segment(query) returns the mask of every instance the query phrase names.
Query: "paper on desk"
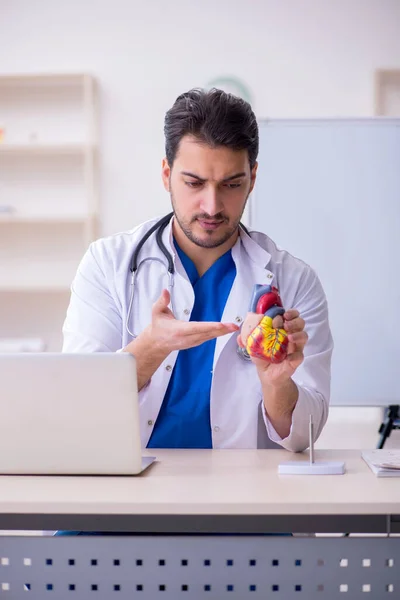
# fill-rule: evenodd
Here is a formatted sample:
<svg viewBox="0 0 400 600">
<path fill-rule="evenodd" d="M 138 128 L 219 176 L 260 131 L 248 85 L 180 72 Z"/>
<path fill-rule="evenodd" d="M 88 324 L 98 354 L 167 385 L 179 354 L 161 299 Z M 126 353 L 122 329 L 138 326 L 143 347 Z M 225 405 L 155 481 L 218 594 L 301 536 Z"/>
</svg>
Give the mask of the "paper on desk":
<svg viewBox="0 0 400 600">
<path fill-rule="evenodd" d="M 385 469 L 396 470 L 400 470 L 400 450 L 393 449 L 389 450 L 382 449 L 382 450 L 376 449 L 378 450 L 364 451 L 362 452 L 362 456 L 365 461 L 379 468 Z"/>
</svg>

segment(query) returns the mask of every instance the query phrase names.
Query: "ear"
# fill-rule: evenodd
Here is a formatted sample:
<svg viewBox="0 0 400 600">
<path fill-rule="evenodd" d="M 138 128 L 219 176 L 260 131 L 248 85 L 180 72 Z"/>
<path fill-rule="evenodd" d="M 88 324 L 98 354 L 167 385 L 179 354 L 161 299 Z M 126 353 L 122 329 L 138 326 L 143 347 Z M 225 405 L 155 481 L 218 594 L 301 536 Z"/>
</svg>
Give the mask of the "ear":
<svg viewBox="0 0 400 600">
<path fill-rule="evenodd" d="M 253 189 L 256 181 L 256 177 L 258 166 L 258 162 L 256 162 L 252 170 L 251 171 L 251 180 L 250 187 L 250 191 L 251 193 Z"/>
<path fill-rule="evenodd" d="M 167 192 L 170 192 L 170 179 L 171 171 L 170 167 L 166 158 L 164 158 L 162 162 L 162 179 L 164 187 Z"/>
</svg>

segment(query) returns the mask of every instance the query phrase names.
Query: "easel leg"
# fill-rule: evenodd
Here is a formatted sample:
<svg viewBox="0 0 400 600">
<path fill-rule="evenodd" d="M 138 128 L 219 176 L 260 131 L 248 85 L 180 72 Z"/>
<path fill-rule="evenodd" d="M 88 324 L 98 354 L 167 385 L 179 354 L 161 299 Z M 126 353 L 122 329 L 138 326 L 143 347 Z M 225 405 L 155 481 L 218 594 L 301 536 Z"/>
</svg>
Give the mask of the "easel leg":
<svg viewBox="0 0 400 600">
<path fill-rule="evenodd" d="M 378 449 L 382 449 L 387 439 L 390 435 L 392 430 L 394 427 L 394 421 L 400 419 L 399 410 L 399 405 L 390 405 L 386 410 L 385 420 L 381 425 L 378 431 L 380 437 L 377 446 Z"/>
</svg>

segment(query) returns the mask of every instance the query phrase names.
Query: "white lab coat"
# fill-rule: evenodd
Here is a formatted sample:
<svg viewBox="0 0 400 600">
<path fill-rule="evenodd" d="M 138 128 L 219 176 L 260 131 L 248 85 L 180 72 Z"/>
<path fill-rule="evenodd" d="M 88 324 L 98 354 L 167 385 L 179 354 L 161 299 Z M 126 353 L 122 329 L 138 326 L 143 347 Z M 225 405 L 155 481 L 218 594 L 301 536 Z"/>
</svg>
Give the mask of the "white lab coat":
<svg viewBox="0 0 400 600">
<path fill-rule="evenodd" d="M 254 284 L 275 284 L 279 289 L 284 307 L 297 309 L 305 320 L 309 339 L 305 349 L 305 359 L 292 378 L 299 388 L 299 398 L 293 413 L 291 431 L 287 438 L 281 439 L 268 419 L 263 406 L 261 385 L 254 365 L 241 359 L 237 353 L 237 333 L 216 339 L 210 402 L 210 414 L 213 448 L 272 448 L 278 445 L 292 451 L 300 451 L 308 447 L 309 415 L 313 415 L 315 438 L 319 436 L 327 418 L 330 389 L 330 364 L 333 345 L 328 322 L 327 302 L 321 285 L 314 271 L 306 264 L 276 246 L 266 235 L 253 231 L 250 237 L 242 231 L 231 251 L 237 272 L 221 321 L 240 323 L 245 318 Z M 92 243 L 81 262 L 71 288 L 71 299 L 63 329 L 64 339 L 63 352 L 114 352 L 126 346 L 132 339 L 125 327 L 131 291 L 130 262 L 132 254 L 138 242 L 156 220 L 152 220 L 133 229 Z M 139 334 L 150 322 L 152 304 L 158 299 L 163 288 L 167 288 L 166 268 L 155 261 L 148 261 L 141 266 L 137 276 L 130 326 L 132 333 Z M 139 394 L 142 447 L 146 447 L 161 407 L 178 353 L 173 351 L 155 372 L 149 384 Z M 163 241 L 174 259 L 175 275 L 173 298 L 176 318 L 188 321 L 194 302 L 193 289 L 174 247 L 171 222 L 163 234 Z M 153 234 L 142 248 L 139 262 L 147 257 L 159 257 L 165 261 Z"/>
</svg>

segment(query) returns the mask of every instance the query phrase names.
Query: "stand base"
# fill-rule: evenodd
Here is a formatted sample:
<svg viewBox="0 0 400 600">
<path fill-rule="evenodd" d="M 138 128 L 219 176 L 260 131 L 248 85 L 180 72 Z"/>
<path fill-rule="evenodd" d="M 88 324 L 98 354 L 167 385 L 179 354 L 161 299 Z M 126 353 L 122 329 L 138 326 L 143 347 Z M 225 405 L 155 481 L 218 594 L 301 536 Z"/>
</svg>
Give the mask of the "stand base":
<svg viewBox="0 0 400 600">
<path fill-rule="evenodd" d="M 320 461 L 312 463 L 304 461 L 289 461 L 279 464 L 278 469 L 279 474 L 313 475 L 341 475 L 345 473 L 345 462 L 325 461 Z"/>
</svg>

